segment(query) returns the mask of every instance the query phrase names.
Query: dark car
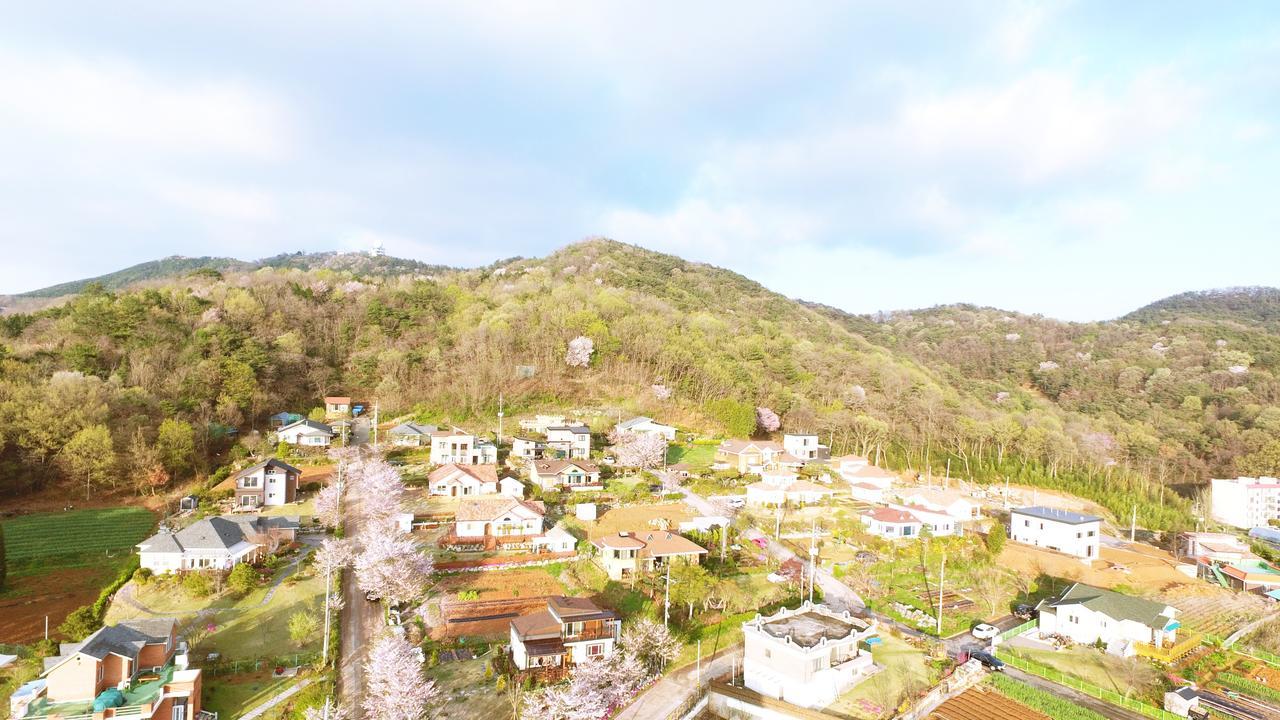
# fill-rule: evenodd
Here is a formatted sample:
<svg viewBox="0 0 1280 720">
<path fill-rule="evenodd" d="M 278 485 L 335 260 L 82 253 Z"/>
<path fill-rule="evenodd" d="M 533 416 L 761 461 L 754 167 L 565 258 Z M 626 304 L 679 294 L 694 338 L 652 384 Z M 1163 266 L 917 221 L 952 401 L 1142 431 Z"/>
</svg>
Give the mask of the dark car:
<svg viewBox="0 0 1280 720">
<path fill-rule="evenodd" d="M 1014 614 L 1016 618 L 1026 621 L 1032 619 L 1034 615 L 1034 609 L 1031 605 L 1023 604 L 1019 604 L 1014 610 Z"/>
<path fill-rule="evenodd" d="M 978 660 L 983 666 L 992 671 L 998 672 L 1003 671 L 1005 663 L 989 653 L 982 651 L 970 651 L 969 658 Z"/>
</svg>

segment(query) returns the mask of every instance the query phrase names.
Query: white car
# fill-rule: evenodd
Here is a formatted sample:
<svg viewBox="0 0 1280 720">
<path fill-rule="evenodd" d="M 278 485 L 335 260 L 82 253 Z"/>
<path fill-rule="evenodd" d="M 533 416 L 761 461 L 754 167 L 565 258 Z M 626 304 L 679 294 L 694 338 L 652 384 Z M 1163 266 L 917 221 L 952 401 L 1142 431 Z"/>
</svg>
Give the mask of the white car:
<svg viewBox="0 0 1280 720">
<path fill-rule="evenodd" d="M 734 497 L 736 498 L 731 498 L 726 501 L 728 507 L 737 509 L 745 506 L 745 498 Z"/>
<path fill-rule="evenodd" d="M 999 635 L 1000 631 L 997 627 L 987 624 L 980 624 L 972 628 L 971 635 L 975 638 L 981 640 L 989 640 Z"/>
</svg>

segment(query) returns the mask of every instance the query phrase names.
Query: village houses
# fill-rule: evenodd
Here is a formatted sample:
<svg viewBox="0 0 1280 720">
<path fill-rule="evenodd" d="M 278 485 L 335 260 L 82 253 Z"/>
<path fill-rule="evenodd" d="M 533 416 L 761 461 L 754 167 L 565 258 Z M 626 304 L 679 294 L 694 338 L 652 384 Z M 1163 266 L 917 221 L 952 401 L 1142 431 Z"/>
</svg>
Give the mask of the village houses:
<svg viewBox="0 0 1280 720">
<path fill-rule="evenodd" d="M 508 457 L 508 462 L 517 461 L 525 463 L 544 458 L 547 447 L 546 443 L 538 440 L 520 437 L 513 437 L 511 441 L 511 451 Z"/>
<path fill-rule="evenodd" d="M 352 405 L 352 401 L 351 397 L 345 396 L 329 396 L 324 398 L 325 406 L 325 412 L 327 416 L 339 416 L 351 414 Z"/>
<path fill-rule="evenodd" d="M 542 534 L 546 507 L 540 502 L 521 500 L 503 497 L 487 498 L 470 498 L 460 503 L 455 515 L 455 535 L 459 538 L 469 538 L 533 536 Z"/>
<path fill-rule="evenodd" d="M 874 621 L 863 620 L 846 612 L 837 613 L 822 605 L 814 605 L 806 601 L 794 610 L 782 609 L 770 617 L 757 616 L 743 624 L 744 645 L 743 662 L 744 682 L 749 690 L 805 708 L 822 708 L 875 672 L 872 654 L 862 646 L 876 634 Z"/>
<path fill-rule="evenodd" d="M 45 658 L 43 674 L 14 693 L 9 705 L 13 717 L 42 717 L 149 720 L 195 720 L 202 712 L 202 674 L 199 668 L 188 668 L 185 645 L 177 635 L 177 622 L 173 617 L 130 620 L 102 627 L 80 642 L 62 643 L 57 656 Z"/>
<path fill-rule="evenodd" d="M 700 563 L 701 557 L 707 553 L 706 549 L 682 536 L 668 531 L 653 530 L 637 532 L 622 531 L 596 539 L 591 543 L 599 550 L 597 560 L 612 580 L 631 579 L 643 573 L 659 570 L 672 561 L 681 560 L 696 564 Z"/>
<path fill-rule="evenodd" d="M 1013 541 L 1048 549 L 1074 556 L 1088 563 L 1099 556 L 1101 518 L 1065 510 L 1041 506 L 1033 506 L 1012 510 L 1010 517 L 1010 529 L 1009 536 Z"/>
<path fill-rule="evenodd" d="M 278 459 L 272 458 L 256 464 L 238 472 L 233 477 L 235 488 L 235 502 L 237 509 L 251 509 L 266 506 L 279 506 L 295 502 L 301 470 Z"/>
<path fill-rule="evenodd" d="M 886 508 L 877 508 L 861 512 L 860 518 L 869 533 L 890 540 L 919 537 L 923 527 L 922 521 L 913 513 L 902 510 Z"/>
<path fill-rule="evenodd" d="M 619 423 L 615 427 L 614 431 L 639 434 L 650 434 L 662 437 L 669 442 L 674 442 L 677 432 L 676 427 L 656 422 L 653 418 L 638 416 Z"/>
<path fill-rule="evenodd" d="M 759 474 L 767 469 L 798 469 L 805 463 L 801 459 L 787 452 L 781 443 L 770 441 L 738 440 L 731 439 L 723 441 L 717 448 L 712 468 L 733 470 L 741 474 Z"/>
<path fill-rule="evenodd" d="M 1041 635 L 1061 634 L 1080 644 L 1091 644 L 1101 641 L 1109 653 L 1127 656 L 1133 655 L 1138 644 L 1159 648 L 1175 644 L 1180 623 L 1175 619 L 1177 609 L 1166 604 L 1095 587 L 1081 583 L 1074 583 L 1055 598 L 1044 600 L 1038 606 L 1038 628 Z"/>
<path fill-rule="evenodd" d="M 330 425 L 307 419 L 303 419 L 282 427 L 276 431 L 278 440 L 289 445 L 304 447 L 328 447 L 336 433 Z"/>
<path fill-rule="evenodd" d="M 543 668 L 562 668 L 594 659 L 606 659 L 612 656 L 620 635 L 621 621 L 614 612 L 602 609 L 586 598 L 555 596 L 548 599 L 545 609 L 513 619 L 510 623 L 510 647 L 513 665 L 520 670 Z"/>
<path fill-rule="evenodd" d="M 546 428 L 546 445 L 548 449 L 555 451 L 567 459 L 584 460 L 590 458 L 591 446 L 591 431 L 586 425 L 561 425 Z"/>
<path fill-rule="evenodd" d="M 544 459 L 529 464 L 530 480 L 543 490 L 552 490 L 562 488 L 575 491 L 598 490 L 603 488 L 599 468 L 595 464 L 581 460 L 556 460 Z"/>
<path fill-rule="evenodd" d="M 204 518 L 177 532 L 159 532 L 138 544 L 140 565 L 156 574 L 162 574 L 190 570 L 228 570 L 241 562 L 256 562 L 266 554 L 295 541 L 300 522 L 297 516 L 279 516 L 236 515 Z"/>
</svg>

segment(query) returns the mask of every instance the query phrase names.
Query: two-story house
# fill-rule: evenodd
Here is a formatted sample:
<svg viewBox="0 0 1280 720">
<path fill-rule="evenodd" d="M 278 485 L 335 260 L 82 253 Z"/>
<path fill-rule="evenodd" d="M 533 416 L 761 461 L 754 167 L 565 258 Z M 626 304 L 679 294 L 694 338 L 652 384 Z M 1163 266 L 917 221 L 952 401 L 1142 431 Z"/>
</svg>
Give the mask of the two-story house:
<svg viewBox="0 0 1280 720">
<path fill-rule="evenodd" d="M 863 620 L 846 612 L 838 613 L 822 605 L 814 605 L 806 601 L 794 610 L 783 609 L 769 617 L 758 616 L 743 624 L 744 642 L 743 672 L 746 686 L 755 692 L 805 708 L 821 708 L 874 673 L 873 657 L 859 645 L 876 634 L 875 622 Z"/>
<path fill-rule="evenodd" d="M 824 460 L 830 458 L 830 450 L 828 446 L 820 444 L 817 434 L 800 433 L 784 434 L 782 445 L 785 451 L 791 455 L 803 461 Z"/>
<path fill-rule="evenodd" d="M 668 531 L 653 530 L 638 532 L 622 531 L 596 539 L 592 543 L 598 550 L 597 560 L 612 580 L 630 579 L 642 573 L 660 570 L 673 560 L 698 564 L 707 552 L 705 548 L 682 536 Z"/>
<path fill-rule="evenodd" d="M 299 469 L 280 460 L 272 458 L 239 471 L 234 477 L 236 504 L 237 508 L 250 509 L 266 506 L 278 506 L 294 502 L 296 498 L 298 483 L 301 473 Z"/>
<path fill-rule="evenodd" d="M 482 465 L 462 464 L 450 462 L 435 469 L 428 474 L 428 486 L 430 495 L 456 497 L 494 494 L 498 492 L 498 477 L 496 467 L 492 465 Z"/>
<path fill-rule="evenodd" d="M 176 635 L 177 622 L 172 618 L 131 620 L 103 627 L 79 642 L 61 644 L 59 656 L 46 658 L 44 673 L 20 693 L 15 693 L 24 707 L 14 708 L 14 717 L 47 717 L 126 718 L 148 720 L 193 720 L 202 716 L 201 701 L 202 678 L 200 669 L 188 669 L 184 646 Z"/>
<path fill-rule="evenodd" d="M 510 644 L 513 664 L 520 670 L 535 668 L 560 668 L 598 658 L 606 659 L 612 655 L 620 635 L 621 622 L 615 613 L 600 608 L 588 599 L 555 596 L 548 599 L 546 609 L 513 619 L 510 624 Z"/>
<path fill-rule="evenodd" d="M 717 448 L 712 469 L 730 469 L 742 474 L 757 474 L 770 469 L 788 469 L 797 470 L 804 465 L 806 461 L 788 452 L 781 443 L 770 441 L 740 440 L 731 439 L 723 441 Z"/>
<path fill-rule="evenodd" d="M 543 503 L 503 497 L 464 500 L 457 509 L 455 516 L 455 537 L 460 538 L 471 538 L 533 536 L 542 534 L 546 510 Z"/>
<path fill-rule="evenodd" d="M 589 459 L 591 450 L 591 431 L 586 425 L 561 425 L 548 427 L 546 431 L 546 444 L 549 449 L 554 450 L 568 459 Z"/>
<path fill-rule="evenodd" d="M 521 437 L 513 437 L 511 443 L 511 451 L 507 462 L 516 461 L 526 463 L 543 458 L 547 448 L 546 442 Z"/>
<path fill-rule="evenodd" d="M 530 480 L 544 490 L 562 488 L 574 491 L 598 490 L 603 488 L 599 468 L 595 464 L 582 460 L 554 460 L 544 459 L 529 464 Z"/>
</svg>

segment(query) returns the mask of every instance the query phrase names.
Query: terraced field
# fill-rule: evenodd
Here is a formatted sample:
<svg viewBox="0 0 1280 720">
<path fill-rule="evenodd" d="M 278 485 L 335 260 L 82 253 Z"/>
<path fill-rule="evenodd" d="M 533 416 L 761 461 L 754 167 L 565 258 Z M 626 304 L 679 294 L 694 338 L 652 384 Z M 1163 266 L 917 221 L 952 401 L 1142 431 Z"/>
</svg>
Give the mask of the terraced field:
<svg viewBox="0 0 1280 720">
<path fill-rule="evenodd" d="M 1049 716 L 1032 709 L 998 693 L 975 687 L 968 690 L 942 704 L 929 716 L 929 720 L 1050 720 Z"/>
<path fill-rule="evenodd" d="M 132 552 L 133 546 L 147 537 L 155 526 L 155 517 L 146 509 L 138 507 L 120 507 L 25 515 L 3 522 L 8 560 L 15 565 L 30 564 L 72 566 L 90 563 Z"/>
</svg>

